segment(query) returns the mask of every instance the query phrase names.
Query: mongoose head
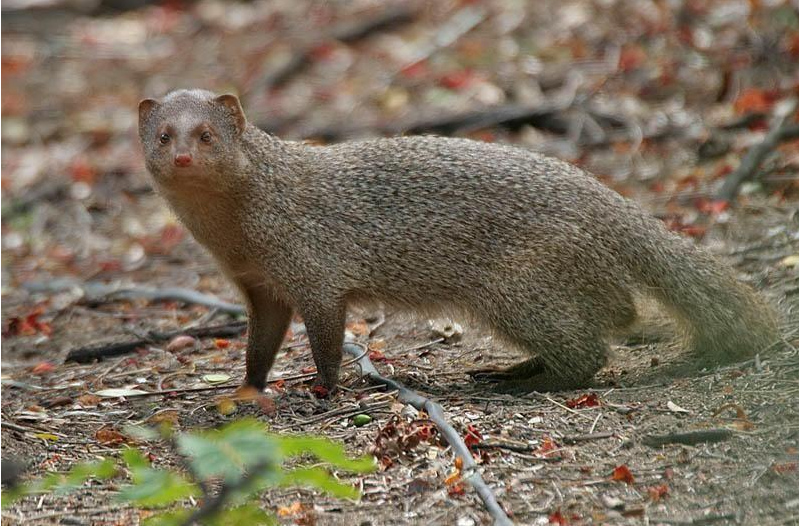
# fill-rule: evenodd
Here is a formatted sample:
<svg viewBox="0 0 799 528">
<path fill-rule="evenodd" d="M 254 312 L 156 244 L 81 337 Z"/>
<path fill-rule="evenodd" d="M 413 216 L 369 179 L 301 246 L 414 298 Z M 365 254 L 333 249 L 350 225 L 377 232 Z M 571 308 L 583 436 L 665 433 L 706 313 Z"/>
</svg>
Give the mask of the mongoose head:
<svg viewBox="0 0 799 528">
<path fill-rule="evenodd" d="M 172 91 L 161 100 L 145 99 L 139 103 L 139 133 L 143 146 L 146 165 L 160 187 L 172 190 L 190 189 L 198 187 L 224 185 L 224 177 L 242 160 L 238 142 L 247 125 L 245 116 L 237 97 L 233 95 L 217 95 L 209 91 L 193 89 Z"/>
</svg>

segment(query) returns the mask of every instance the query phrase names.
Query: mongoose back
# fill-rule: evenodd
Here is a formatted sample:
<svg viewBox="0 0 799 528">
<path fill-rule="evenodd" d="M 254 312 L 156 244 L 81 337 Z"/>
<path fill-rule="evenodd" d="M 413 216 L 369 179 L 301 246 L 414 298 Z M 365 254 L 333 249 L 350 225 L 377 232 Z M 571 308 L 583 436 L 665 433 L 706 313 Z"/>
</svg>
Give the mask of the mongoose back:
<svg viewBox="0 0 799 528">
<path fill-rule="evenodd" d="M 413 310 L 456 310 L 484 323 L 497 335 L 533 357 L 508 372 L 519 379 L 508 382 L 528 390 L 556 390 L 585 386 L 605 363 L 608 351 L 606 336 L 632 324 L 636 317 L 633 294 L 651 295 L 663 305 L 685 331 L 696 363 L 714 365 L 752 356 L 778 338 L 776 313 L 751 289 L 735 279 L 731 270 L 688 240 L 665 229 L 664 224 L 572 164 L 512 146 L 430 136 L 381 139 L 319 147 L 283 141 L 248 123 L 237 97 L 198 90 L 178 90 L 160 100 L 146 99 L 139 105 L 139 130 L 147 165 L 158 190 L 198 241 L 204 245 L 247 299 L 249 318 L 246 383 L 262 389 L 292 315 L 296 310 L 304 318 L 320 384 L 335 389 L 341 363 L 346 307 L 353 303 L 379 301 Z"/>
</svg>

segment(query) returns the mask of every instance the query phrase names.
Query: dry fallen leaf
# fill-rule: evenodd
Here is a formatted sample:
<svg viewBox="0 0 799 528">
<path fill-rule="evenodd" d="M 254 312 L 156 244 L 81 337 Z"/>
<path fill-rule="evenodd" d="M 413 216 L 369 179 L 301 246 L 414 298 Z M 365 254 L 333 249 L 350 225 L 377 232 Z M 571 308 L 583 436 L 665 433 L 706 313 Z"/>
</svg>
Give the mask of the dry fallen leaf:
<svg viewBox="0 0 799 528">
<path fill-rule="evenodd" d="M 635 479 L 632 473 L 629 468 L 625 465 L 621 465 L 616 467 L 613 471 L 611 479 L 613 480 L 626 482 L 628 484 L 634 483 Z"/>
<path fill-rule="evenodd" d="M 117 430 L 109 426 L 104 426 L 95 433 L 95 439 L 101 444 L 107 446 L 114 446 L 119 445 L 129 440 Z"/>
</svg>

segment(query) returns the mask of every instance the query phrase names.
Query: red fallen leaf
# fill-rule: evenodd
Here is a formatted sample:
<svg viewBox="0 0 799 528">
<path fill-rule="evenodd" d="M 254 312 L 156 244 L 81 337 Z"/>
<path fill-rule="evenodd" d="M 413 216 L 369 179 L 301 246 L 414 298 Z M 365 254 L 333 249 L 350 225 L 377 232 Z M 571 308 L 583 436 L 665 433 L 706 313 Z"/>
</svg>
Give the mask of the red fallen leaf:
<svg viewBox="0 0 799 528">
<path fill-rule="evenodd" d="M 117 259 L 108 259 L 97 262 L 101 272 L 116 272 L 122 270 L 122 264 L 121 260 Z"/>
<path fill-rule="evenodd" d="M 466 446 L 470 448 L 475 445 L 479 443 L 483 438 L 480 432 L 472 425 L 467 425 L 467 432 L 464 438 L 464 442 Z"/>
<path fill-rule="evenodd" d="M 431 425 L 423 425 L 416 429 L 415 433 L 418 438 L 423 441 L 429 440 L 433 435 L 433 429 Z"/>
<path fill-rule="evenodd" d="M 316 46 L 310 51 L 310 55 L 313 60 L 325 60 L 331 58 L 334 54 L 336 47 L 335 42 L 329 41 L 328 42 L 324 42 Z"/>
<path fill-rule="evenodd" d="M 82 182 L 90 185 L 93 184 L 97 173 L 94 167 L 92 167 L 84 158 L 77 158 L 69 165 L 69 172 L 74 182 Z"/>
<path fill-rule="evenodd" d="M 56 366 L 49 362 L 45 361 L 40 363 L 33 367 L 31 372 L 36 375 L 43 375 L 54 371 Z"/>
<path fill-rule="evenodd" d="M 645 51 L 640 46 L 634 45 L 628 45 L 623 48 L 619 57 L 619 70 L 626 72 L 638 68 L 645 62 L 647 55 Z"/>
<path fill-rule="evenodd" d="M 214 339 L 214 345 L 218 348 L 222 349 L 227 348 L 230 346 L 230 341 L 226 339 L 219 338 L 215 338 L 217 339 Z"/>
<path fill-rule="evenodd" d="M 389 362 L 389 361 L 381 351 L 377 350 L 373 350 L 369 352 L 369 358 L 371 361 L 382 362 Z"/>
<path fill-rule="evenodd" d="M 635 479 L 631 471 L 626 465 L 622 464 L 614 469 L 611 479 L 613 480 L 626 482 L 628 484 L 634 483 Z"/>
<path fill-rule="evenodd" d="M 416 79 L 424 77 L 428 75 L 429 71 L 427 65 L 425 61 L 417 61 L 417 62 L 407 65 L 400 70 L 400 74 L 405 77 L 411 79 Z"/>
<path fill-rule="evenodd" d="M 592 407 L 600 405 L 597 394 L 593 393 L 589 393 L 581 396 L 577 398 L 568 400 L 566 402 L 566 406 L 570 408 L 587 407 Z"/>
<path fill-rule="evenodd" d="M 465 493 L 462 483 L 458 482 L 448 487 L 448 493 L 450 497 L 461 496 Z"/>
<path fill-rule="evenodd" d="M 52 327 L 47 323 L 41 322 L 37 319 L 44 313 L 44 308 L 40 305 L 23 318 L 17 317 L 12 317 L 8 320 L 5 331 L 3 333 L 3 337 L 7 337 L 19 335 L 33 335 L 39 332 L 49 336 L 52 332 Z"/>
<path fill-rule="evenodd" d="M 311 388 L 311 392 L 319 399 L 326 399 L 329 395 L 329 390 L 321 385 L 315 385 Z"/>
<path fill-rule="evenodd" d="M 718 214 L 728 209 L 730 205 L 729 201 L 725 200 L 713 200 L 705 198 L 700 198 L 695 201 L 696 208 L 701 212 L 708 214 Z"/>
<path fill-rule="evenodd" d="M 381 457 L 380 462 L 381 465 L 384 470 L 391 468 L 394 464 L 393 460 L 387 455 L 385 455 Z"/>
<path fill-rule="evenodd" d="M 652 501 L 656 502 L 669 494 L 669 488 L 667 484 L 663 484 L 658 486 L 655 486 L 648 488 L 648 493 Z"/>
<path fill-rule="evenodd" d="M 110 427 L 104 426 L 95 433 L 95 438 L 100 444 L 108 446 L 113 446 L 121 444 L 127 440 L 120 432 Z"/>
<path fill-rule="evenodd" d="M 277 407 L 273 399 L 265 395 L 261 395 L 257 398 L 257 402 L 262 412 L 268 416 L 276 416 Z"/>
<path fill-rule="evenodd" d="M 783 474 L 791 472 L 795 472 L 799 466 L 796 462 L 790 462 L 792 463 L 774 464 L 772 467 L 776 473 Z"/>
<path fill-rule="evenodd" d="M 474 83 L 476 76 L 470 69 L 457 71 L 448 73 L 442 76 L 439 81 L 442 86 L 454 90 L 459 90 L 467 87 Z"/>
<path fill-rule="evenodd" d="M 283 379 L 279 379 L 274 382 L 271 385 L 275 390 L 280 391 L 284 390 L 285 386 L 285 380 Z"/>
<path fill-rule="evenodd" d="M 544 457 L 547 457 L 551 455 L 553 451 L 557 450 L 560 447 L 550 438 L 546 436 L 540 446 L 536 449 L 535 453 L 540 455 Z"/>
<path fill-rule="evenodd" d="M 734 108 L 736 112 L 741 114 L 748 113 L 765 113 L 769 111 L 775 102 L 776 97 L 775 93 L 755 88 L 750 88 L 743 91 L 733 104 Z"/>
<path fill-rule="evenodd" d="M 549 515 L 548 520 L 550 524 L 555 525 L 565 526 L 569 525 L 568 520 L 564 517 L 559 509 Z"/>
</svg>

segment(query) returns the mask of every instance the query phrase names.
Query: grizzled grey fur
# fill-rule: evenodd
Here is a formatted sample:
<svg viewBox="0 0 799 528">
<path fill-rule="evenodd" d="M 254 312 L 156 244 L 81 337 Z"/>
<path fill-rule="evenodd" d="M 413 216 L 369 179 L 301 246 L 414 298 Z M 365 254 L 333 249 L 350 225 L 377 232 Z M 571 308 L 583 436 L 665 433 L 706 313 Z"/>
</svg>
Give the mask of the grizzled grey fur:
<svg viewBox="0 0 799 528">
<path fill-rule="evenodd" d="M 247 123 L 237 98 L 198 90 L 181 90 L 140 104 L 140 133 L 147 165 L 160 192 L 199 242 L 206 246 L 248 301 L 250 320 L 246 383 L 262 389 L 294 310 L 304 317 L 321 385 L 334 390 L 338 379 L 346 309 L 352 303 L 380 301 L 416 311 L 452 310 L 485 323 L 497 335 L 534 357 L 513 370 L 524 389 L 557 389 L 584 386 L 607 360 L 606 336 L 631 325 L 636 317 L 633 294 L 655 297 L 686 330 L 696 359 L 714 364 L 752 356 L 778 338 L 776 316 L 759 295 L 735 279 L 731 270 L 684 238 L 668 231 L 660 222 L 577 167 L 558 160 L 510 146 L 438 137 L 407 137 L 354 142 L 321 147 L 283 141 Z M 176 155 L 191 155 L 191 165 L 176 167 Z"/>
</svg>

